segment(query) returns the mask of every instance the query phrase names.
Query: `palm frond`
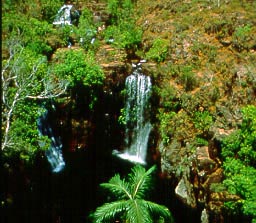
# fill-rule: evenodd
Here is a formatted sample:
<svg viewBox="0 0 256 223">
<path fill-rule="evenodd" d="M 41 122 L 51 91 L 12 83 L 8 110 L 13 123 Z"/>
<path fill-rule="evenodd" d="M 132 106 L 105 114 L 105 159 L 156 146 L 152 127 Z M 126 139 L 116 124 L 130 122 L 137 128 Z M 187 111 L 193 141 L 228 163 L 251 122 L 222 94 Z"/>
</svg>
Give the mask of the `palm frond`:
<svg viewBox="0 0 256 223">
<path fill-rule="evenodd" d="M 134 198 L 139 198 L 141 199 L 145 197 L 145 193 L 149 190 L 152 183 L 152 179 L 151 175 L 154 170 L 155 172 L 156 166 L 153 166 L 148 170 L 146 172 L 145 168 L 139 165 L 136 165 L 136 166 L 132 168 L 132 171 L 129 175 L 129 182 L 131 189 L 133 199 Z"/>
<path fill-rule="evenodd" d="M 157 215 L 163 217 L 166 221 L 166 222 L 170 223 L 174 222 L 173 218 L 170 211 L 169 210 L 166 206 L 155 203 L 150 201 L 142 200 L 140 201 L 142 202 L 141 204 L 145 209 L 149 210 L 150 213 L 154 215 Z"/>
<path fill-rule="evenodd" d="M 126 215 L 126 221 L 129 223 L 152 223 L 152 219 L 148 210 L 141 205 L 141 201 L 143 200 L 136 199 L 134 200 L 132 200 L 128 201 L 128 207 Z"/>
<path fill-rule="evenodd" d="M 129 188 L 129 184 L 123 180 L 122 181 L 119 174 L 116 174 L 115 176 L 110 179 L 108 183 L 104 183 L 100 184 L 100 186 L 105 188 L 109 190 L 109 191 L 120 199 L 132 199 L 132 197 Z"/>
<path fill-rule="evenodd" d="M 123 200 L 119 201 L 117 201 L 109 203 L 105 203 L 105 204 L 97 208 L 94 214 L 94 218 L 95 222 L 96 223 L 110 222 L 110 220 L 115 218 L 116 215 L 122 212 L 126 209 L 127 203 L 127 201 Z"/>
</svg>

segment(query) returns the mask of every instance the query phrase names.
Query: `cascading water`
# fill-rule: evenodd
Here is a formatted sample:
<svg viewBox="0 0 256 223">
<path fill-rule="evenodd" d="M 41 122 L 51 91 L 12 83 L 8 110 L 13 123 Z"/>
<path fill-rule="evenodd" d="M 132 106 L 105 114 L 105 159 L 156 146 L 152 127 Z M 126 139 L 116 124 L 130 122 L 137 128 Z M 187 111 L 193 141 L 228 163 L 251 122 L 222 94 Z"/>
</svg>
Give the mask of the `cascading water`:
<svg viewBox="0 0 256 223">
<path fill-rule="evenodd" d="M 63 5 L 59 10 L 53 23 L 55 25 L 71 25 L 71 8 L 74 6 L 70 5 Z"/>
<path fill-rule="evenodd" d="M 151 93 L 151 86 L 152 88 L 150 77 L 146 76 L 141 73 L 141 69 L 138 64 L 134 71 L 131 75 L 127 77 L 125 85 L 127 93 L 127 96 L 125 108 L 125 121 L 126 125 L 125 132 L 125 149 L 124 153 L 121 153 L 116 150 L 113 151 L 113 153 L 123 159 L 126 159 L 132 162 L 137 163 L 146 164 L 146 159 L 149 135 L 152 127 L 149 119 L 150 109 L 149 100 Z"/>
<path fill-rule="evenodd" d="M 74 5 L 63 5 L 59 10 L 53 22 L 54 25 L 72 25 L 72 23 L 78 19 L 80 15 L 79 11 L 74 9 L 73 6 Z"/>
<path fill-rule="evenodd" d="M 46 151 L 46 155 L 47 159 L 51 166 L 53 172 L 57 173 L 63 170 L 65 166 L 65 164 L 62 153 L 62 144 L 60 139 L 61 138 L 54 135 L 51 125 L 48 119 L 48 111 L 46 111 L 38 120 L 38 128 L 41 135 L 47 136 L 50 138 L 51 142 L 50 148 Z"/>
</svg>

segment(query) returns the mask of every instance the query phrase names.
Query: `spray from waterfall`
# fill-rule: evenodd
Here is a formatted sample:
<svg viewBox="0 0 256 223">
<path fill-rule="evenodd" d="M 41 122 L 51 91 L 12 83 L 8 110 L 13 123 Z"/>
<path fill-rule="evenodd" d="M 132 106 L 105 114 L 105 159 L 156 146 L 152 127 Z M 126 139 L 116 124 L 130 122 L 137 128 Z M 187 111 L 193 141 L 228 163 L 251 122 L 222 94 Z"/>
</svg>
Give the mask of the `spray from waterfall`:
<svg viewBox="0 0 256 223">
<path fill-rule="evenodd" d="M 150 121 L 150 106 L 149 101 L 151 94 L 151 90 L 152 86 L 151 82 L 150 77 L 143 75 L 141 71 L 140 65 L 136 65 L 133 73 L 129 76 L 126 79 L 125 87 L 127 96 L 124 111 L 125 109 L 125 124 L 126 122 L 125 131 L 125 151 L 122 153 L 114 149 L 113 153 L 123 159 L 126 159 L 132 162 L 144 164 L 146 163 L 146 160 L 148 144 L 149 135 L 152 127 Z"/>
</svg>

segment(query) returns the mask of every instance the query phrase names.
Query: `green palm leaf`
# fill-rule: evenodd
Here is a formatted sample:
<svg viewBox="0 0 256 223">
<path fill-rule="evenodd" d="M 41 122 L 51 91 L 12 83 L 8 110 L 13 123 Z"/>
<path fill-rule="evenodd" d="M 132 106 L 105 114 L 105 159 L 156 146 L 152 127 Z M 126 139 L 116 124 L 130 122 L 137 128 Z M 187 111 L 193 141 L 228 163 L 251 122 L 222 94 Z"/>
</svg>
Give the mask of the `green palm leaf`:
<svg viewBox="0 0 256 223">
<path fill-rule="evenodd" d="M 149 201 L 142 200 L 144 208 L 148 210 L 149 210 L 149 212 L 155 215 L 161 216 L 162 217 L 169 221 L 167 222 L 169 223 L 173 222 L 173 218 L 168 208 L 163 205 L 160 205 L 153 202 Z"/>
<path fill-rule="evenodd" d="M 142 200 L 135 199 L 135 200 L 129 202 L 126 218 L 127 222 L 132 223 L 152 223 L 152 220 L 149 212 L 143 205 Z"/>
<path fill-rule="evenodd" d="M 96 223 L 111 222 L 109 221 L 114 220 L 116 215 L 120 216 L 118 220 L 124 220 L 121 222 L 130 223 L 153 223 L 154 217 L 158 216 L 163 219 L 164 218 L 168 223 L 173 222 L 172 217 L 167 207 L 160 205 L 154 203 L 143 199 L 146 193 L 150 188 L 152 182 L 150 176 L 156 168 L 155 166 L 151 167 L 147 172 L 142 166 L 138 166 L 138 165 L 132 168 L 132 172 L 128 176 L 128 181 L 122 180 L 118 174 L 111 178 L 108 183 L 102 183 L 101 186 L 113 193 L 117 199 L 120 199 L 120 201 L 115 201 L 111 203 L 107 203 L 96 209 L 94 216 Z"/>
<path fill-rule="evenodd" d="M 110 220 L 113 220 L 118 213 L 122 213 L 125 209 L 126 211 L 127 201 L 123 200 L 120 201 L 117 201 L 109 203 L 105 203 L 105 204 L 97 208 L 94 214 L 95 222 L 96 223 L 110 222 Z"/>
<path fill-rule="evenodd" d="M 129 190 L 129 184 L 121 179 L 119 174 L 117 174 L 109 180 L 109 183 L 103 183 L 99 185 L 107 189 L 117 197 L 120 199 L 131 199 L 131 194 Z"/>
<path fill-rule="evenodd" d="M 131 185 L 132 197 L 135 198 L 144 198 L 147 191 L 149 190 L 152 183 L 152 179 L 151 175 L 154 170 L 155 172 L 156 166 L 153 166 L 147 171 L 141 166 L 138 165 L 132 168 L 132 171 L 129 175 L 129 184 Z"/>
</svg>

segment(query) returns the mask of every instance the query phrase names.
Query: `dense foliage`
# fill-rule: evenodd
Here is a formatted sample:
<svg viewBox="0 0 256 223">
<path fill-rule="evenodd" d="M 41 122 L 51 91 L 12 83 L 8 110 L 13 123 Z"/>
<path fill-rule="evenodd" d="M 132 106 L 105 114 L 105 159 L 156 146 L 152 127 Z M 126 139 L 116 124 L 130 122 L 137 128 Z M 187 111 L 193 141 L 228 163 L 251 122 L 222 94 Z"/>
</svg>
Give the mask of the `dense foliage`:
<svg viewBox="0 0 256 223">
<path fill-rule="evenodd" d="M 172 222 L 172 218 L 169 210 L 165 206 L 154 203 L 150 201 L 144 200 L 144 199 L 152 186 L 152 176 L 151 176 L 155 169 L 155 165 L 146 171 L 144 167 L 138 165 L 133 167 L 127 179 L 121 179 L 119 173 L 110 179 L 108 183 L 102 183 L 101 186 L 109 191 L 116 200 L 116 201 L 109 202 L 97 208 L 94 214 L 95 222 L 108 222 L 115 219 L 122 222 L 137 223 L 155 222 L 158 218 L 162 222 Z"/>
<path fill-rule="evenodd" d="M 241 199 L 237 202 L 227 202 L 226 207 L 232 214 L 249 216 L 255 223 L 256 183 L 255 125 L 256 59 L 256 26 L 255 13 L 256 1 L 247 0 L 217 1 L 188 1 L 166 0 L 159 1 L 141 0 L 136 1 L 126 0 L 100 0 L 107 13 L 107 21 L 95 21 L 94 9 L 98 8 L 97 4 L 87 8 L 91 1 L 76 1 L 76 4 L 82 6 L 80 19 L 70 26 L 54 26 L 52 23 L 57 12 L 64 2 L 59 0 L 54 1 L 42 0 L 3 0 L 2 5 L 2 117 L 2 150 L 5 157 L 11 158 L 17 155 L 23 160 L 32 161 L 37 153 L 48 148 L 50 139 L 40 136 L 37 127 L 37 120 L 45 111 L 42 105 L 53 101 L 57 98 L 74 101 L 82 95 L 81 101 L 93 110 L 104 80 L 104 74 L 96 60 L 100 59 L 106 65 L 108 61 L 126 60 L 114 54 L 124 49 L 148 61 L 143 67 L 153 78 L 154 91 L 152 99 L 153 107 L 152 117 L 155 130 L 160 133 L 155 146 L 160 151 L 162 170 L 170 176 L 180 177 L 189 167 L 192 174 L 189 179 L 194 180 L 196 196 L 207 197 L 202 203 L 207 208 L 212 207 L 208 189 L 209 177 L 217 169 L 223 168 L 225 176 L 224 186 L 231 193 L 239 195 Z M 212 167 L 205 170 L 198 163 L 196 150 L 201 147 L 208 151 Z M 122 184 L 130 183 L 115 176 L 112 181 Z M 220 139 L 234 129 L 237 129 L 222 142 L 219 149 Z M 125 110 L 122 110 L 119 121 L 125 125 Z M 241 120 L 241 107 L 249 104 L 242 111 L 243 120 L 241 125 L 237 125 Z M 215 208 L 222 205 L 222 200 L 218 200 Z M 97 51 L 104 44 L 101 54 Z M 223 161 L 219 161 L 220 151 Z M 195 176 L 201 179 L 191 179 Z"/>
<path fill-rule="evenodd" d="M 230 192 L 241 196 L 241 200 L 238 202 L 229 202 L 225 205 L 234 212 L 239 213 L 240 209 L 245 215 L 252 216 L 254 222 L 256 222 L 256 155 L 256 107 L 251 105 L 250 105 L 242 109 L 243 115 L 243 121 L 239 129 L 234 132 L 223 141 L 222 154 L 224 161 L 223 165 L 224 167 L 226 179 L 224 180 L 224 184 Z"/>
<path fill-rule="evenodd" d="M 60 97 L 64 94 L 67 94 L 69 89 L 73 89 L 80 85 L 84 86 L 87 90 L 88 94 L 88 106 L 92 109 L 97 99 L 97 92 L 104 79 L 104 75 L 102 71 L 95 61 L 93 52 L 86 52 L 90 43 L 92 36 L 88 36 L 88 32 L 84 28 L 91 30 L 96 29 L 89 11 L 85 9 L 81 21 L 78 25 L 54 27 L 52 23 L 57 12 L 62 5 L 62 1 L 57 1 L 51 2 L 43 0 L 35 2 L 30 0 L 21 2 L 19 1 L 3 1 L 2 34 L 3 39 L 2 44 L 3 49 L 2 60 L 3 111 L 2 120 L 2 147 L 3 153 L 6 157 L 10 157 L 14 155 L 19 155 L 21 159 L 33 161 L 34 156 L 37 152 L 48 148 L 49 144 L 49 140 L 45 137 L 41 136 L 37 128 L 37 120 L 43 113 L 42 104 L 47 104 L 49 101 L 54 102 L 54 98 Z M 84 50 L 55 51 L 61 47 L 67 47 L 70 41 L 79 41 L 81 37 L 86 40 L 83 43 Z"/>
<path fill-rule="evenodd" d="M 86 53 L 82 50 L 69 50 L 67 51 L 60 51 L 56 53 L 54 60 L 56 63 L 54 66 L 54 72 L 58 77 L 68 79 L 69 87 L 77 90 L 77 87 L 81 86 L 86 87 L 89 92 L 90 97 L 91 95 L 90 101 L 88 101 L 90 108 L 92 108 L 97 99 L 97 93 L 98 87 L 102 85 L 104 78 L 104 74 L 102 70 L 99 65 L 95 62 L 93 52 Z"/>
<path fill-rule="evenodd" d="M 134 10 L 134 6 L 131 0 L 120 1 L 118 0 L 108 0 L 108 11 L 110 15 L 110 23 L 104 32 L 104 38 L 107 42 L 111 43 L 118 48 L 124 48 L 128 49 L 130 48 L 137 49 L 137 48 L 141 42 L 142 34 L 142 30 L 136 24 L 136 15 Z"/>
</svg>

